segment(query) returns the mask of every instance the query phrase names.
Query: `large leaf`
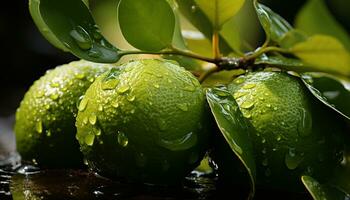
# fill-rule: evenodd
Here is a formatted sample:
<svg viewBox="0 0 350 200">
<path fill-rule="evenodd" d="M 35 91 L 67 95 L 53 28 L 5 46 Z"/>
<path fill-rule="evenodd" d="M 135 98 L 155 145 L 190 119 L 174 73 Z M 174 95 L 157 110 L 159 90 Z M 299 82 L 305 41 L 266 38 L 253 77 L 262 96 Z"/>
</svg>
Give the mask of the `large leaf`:
<svg viewBox="0 0 350 200">
<path fill-rule="evenodd" d="M 60 49 L 64 51 L 69 51 L 61 42 L 52 32 L 48 27 L 47 25 L 41 16 L 39 7 L 40 5 L 40 1 L 34 0 L 29 0 L 29 10 L 32 18 L 37 27 L 41 33 L 51 44 Z"/>
<path fill-rule="evenodd" d="M 316 35 L 309 37 L 306 41 L 302 42 L 296 44 L 290 48 L 291 53 L 292 53 L 314 68 L 316 71 L 320 71 L 332 73 L 346 76 L 350 76 L 350 54 L 340 42 L 335 38 L 330 36 L 322 35 Z"/>
<path fill-rule="evenodd" d="M 329 11 L 324 1 L 325 0 L 309 0 L 297 15 L 295 24 L 297 28 L 302 30 L 311 35 L 316 34 L 324 34 L 333 36 L 340 40 L 345 46 L 350 51 L 350 39 L 349 35 L 346 31 L 336 20 Z"/>
<path fill-rule="evenodd" d="M 266 6 L 255 1 L 254 4 L 256 11 L 257 14 L 261 24 L 267 35 L 273 41 L 278 42 L 283 36 L 285 34 L 291 30 L 292 30 L 292 26 L 284 19 L 279 15 Z"/>
<path fill-rule="evenodd" d="M 315 96 L 322 102 L 326 105 L 342 115 L 346 118 L 350 120 L 350 92 L 339 79 L 332 77 L 328 75 L 317 73 L 307 73 L 300 75 L 303 81 L 311 92 Z"/>
<path fill-rule="evenodd" d="M 350 197 L 342 191 L 333 186 L 324 184 L 320 184 L 318 181 L 313 178 L 309 176 L 302 176 L 301 179 L 304 185 L 314 200 L 342 200 L 347 199 Z"/>
<path fill-rule="evenodd" d="M 211 22 L 216 30 L 219 30 L 223 24 L 235 15 L 237 14 L 237 13 L 243 5 L 245 1 L 246 0 L 195 0 L 196 3 L 199 8 L 204 12 Z"/>
<path fill-rule="evenodd" d="M 39 14 L 47 25 L 49 29 L 62 44 L 64 44 L 67 49 L 80 58 L 96 62 L 103 62 L 112 63 L 117 61 L 120 59 L 119 50 L 111 45 L 101 34 L 84 2 L 80 0 L 62 0 L 58 1 L 46 0 L 38 1 L 39 5 Z"/>
<path fill-rule="evenodd" d="M 169 3 L 165 0 L 121 0 L 118 7 L 118 14 L 119 24 L 122 32 L 124 36 L 129 43 L 136 48 L 143 50 L 152 51 L 159 51 L 163 49 L 171 46 L 173 39 L 174 32 L 175 28 L 175 16 L 173 11 Z"/>
<path fill-rule="evenodd" d="M 255 191 L 256 167 L 254 159 L 253 149 L 251 141 L 249 137 L 248 130 L 248 124 L 240 111 L 238 106 L 235 100 L 231 94 L 227 90 L 227 88 L 222 87 L 220 88 L 214 88 L 208 89 L 207 94 L 207 100 L 215 119 L 218 126 L 222 134 L 231 148 L 234 153 L 243 164 L 248 172 L 250 178 L 252 190 L 252 195 L 254 195 Z"/>
</svg>

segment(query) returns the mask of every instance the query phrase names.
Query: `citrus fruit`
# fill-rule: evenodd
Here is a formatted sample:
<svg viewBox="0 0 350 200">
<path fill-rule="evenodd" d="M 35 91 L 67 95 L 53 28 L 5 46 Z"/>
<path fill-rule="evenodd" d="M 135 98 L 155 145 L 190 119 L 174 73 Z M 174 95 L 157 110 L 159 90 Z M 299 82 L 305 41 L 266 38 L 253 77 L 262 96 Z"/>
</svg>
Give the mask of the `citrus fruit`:
<svg viewBox="0 0 350 200">
<path fill-rule="evenodd" d="M 275 72 L 261 71 L 259 72 L 253 72 L 240 76 L 233 81 L 228 87 L 239 106 L 240 110 L 249 123 L 249 132 L 251 140 L 253 146 L 254 156 L 257 168 L 257 183 L 262 186 L 273 188 L 281 188 L 291 190 L 298 190 L 302 188 L 300 176 L 305 174 L 314 177 L 318 180 L 323 181 L 332 174 L 332 169 L 340 163 L 342 159 L 342 154 L 344 147 L 342 140 L 343 127 L 337 115 L 311 95 L 303 84 L 298 78 L 283 72 Z M 224 180 L 243 181 L 245 177 L 244 168 L 234 156 L 231 150 L 221 137 L 215 146 L 214 157 Z"/>
<path fill-rule="evenodd" d="M 189 72 L 172 62 L 164 60 L 148 59 L 144 60 L 132 61 L 99 77 L 89 88 L 80 104 L 81 109 L 78 114 L 76 125 L 78 130 L 77 137 L 89 166 L 101 175 L 131 182 L 137 182 L 166 185 L 180 182 L 186 174 L 199 164 L 204 154 L 208 140 L 208 115 L 204 92 L 196 78 Z"/>
<path fill-rule="evenodd" d="M 24 160 L 32 160 L 43 166 L 50 167 L 70 167 L 81 166 L 82 160 L 82 156 L 79 150 L 79 145 L 75 138 L 76 131 L 75 124 L 75 119 L 78 109 L 76 105 L 80 98 L 98 75 L 112 68 L 112 65 L 97 64 L 81 60 L 69 63 L 48 71 L 47 73 L 34 83 L 24 97 L 16 114 L 16 119 L 15 130 L 17 142 L 17 149 Z"/>
</svg>

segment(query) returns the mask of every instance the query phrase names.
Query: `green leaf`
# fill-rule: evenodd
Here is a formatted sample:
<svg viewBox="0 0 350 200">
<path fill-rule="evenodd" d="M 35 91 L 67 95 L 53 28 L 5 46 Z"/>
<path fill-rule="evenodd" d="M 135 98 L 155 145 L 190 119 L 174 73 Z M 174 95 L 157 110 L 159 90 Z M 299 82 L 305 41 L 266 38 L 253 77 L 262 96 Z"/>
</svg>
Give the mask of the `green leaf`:
<svg viewBox="0 0 350 200">
<path fill-rule="evenodd" d="M 39 7 L 40 5 L 40 1 L 34 0 L 29 0 L 29 10 L 32 18 L 37 27 L 43 36 L 54 46 L 64 51 L 69 51 L 61 42 L 51 31 L 41 16 Z"/>
<path fill-rule="evenodd" d="M 114 63 L 120 59 L 119 50 L 111 45 L 101 34 L 84 2 L 80 0 L 62 0 L 58 1 L 46 0 L 41 0 L 39 4 L 40 15 L 49 28 L 49 29 L 56 37 L 68 50 L 78 57 L 87 60 L 95 62 Z"/>
<path fill-rule="evenodd" d="M 350 93 L 349 89 L 345 87 L 344 83 L 339 79 L 328 75 L 317 73 L 306 73 L 301 75 L 302 80 L 314 96 L 326 105 L 334 110 L 346 118 L 350 120 Z"/>
<path fill-rule="evenodd" d="M 204 12 L 211 22 L 216 30 L 220 30 L 221 26 L 227 21 L 235 15 L 236 15 L 243 5 L 245 1 L 246 0 L 195 0 L 196 3 L 199 8 Z"/>
<path fill-rule="evenodd" d="M 277 67 L 286 70 L 290 70 L 298 72 L 301 72 L 306 69 L 306 67 L 304 63 L 298 59 L 293 58 L 289 58 L 280 56 L 272 56 L 262 55 L 255 60 L 255 64 L 260 65 L 267 65 L 273 67 Z"/>
<path fill-rule="evenodd" d="M 258 1 L 254 1 L 254 6 L 260 22 L 267 36 L 273 41 L 278 42 L 285 34 L 293 29 L 291 25 L 283 18 L 279 15 L 266 6 L 256 2 Z"/>
<path fill-rule="evenodd" d="M 291 52 L 302 60 L 307 64 L 313 67 L 314 70 L 347 76 L 350 76 L 350 54 L 338 40 L 333 37 L 324 35 L 315 35 L 310 37 L 306 40 L 304 42 L 298 43 L 291 47 L 290 50 Z"/>
<path fill-rule="evenodd" d="M 163 49 L 171 46 L 173 39 L 174 32 L 175 28 L 175 16 L 173 10 L 169 4 L 166 0 L 121 0 L 118 7 L 118 14 L 119 24 L 122 32 L 125 38 L 130 44 L 136 48 L 143 50 L 150 51 L 159 51 Z"/>
<path fill-rule="evenodd" d="M 295 29 L 294 29 L 284 34 L 284 35 L 279 42 L 279 45 L 283 48 L 288 49 L 292 47 L 298 43 L 300 43 L 306 41 L 308 38 L 309 37 L 305 35 L 305 33 L 299 30 Z"/>
<path fill-rule="evenodd" d="M 342 42 L 347 49 L 350 50 L 350 39 L 349 35 L 345 29 L 340 25 L 332 15 L 325 4 L 324 0 L 309 0 L 297 15 L 295 24 L 297 28 L 311 35 L 317 34 L 321 34 L 330 35 L 336 38 Z"/>
<path fill-rule="evenodd" d="M 313 178 L 309 176 L 302 176 L 301 179 L 304 185 L 314 200 L 342 200 L 347 199 L 350 197 L 349 196 L 340 190 L 330 185 L 322 184 L 321 184 L 316 180 Z"/>
<path fill-rule="evenodd" d="M 176 0 L 178 7 L 181 12 L 193 26 L 197 28 L 204 36 L 210 40 L 212 39 L 213 31 L 213 26 L 208 18 L 203 12 L 203 11 L 196 6 L 195 0 Z M 224 39 L 220 36 L 220 49 L 222 53 L 226 55 L 232 52 L 232 49 Z"/>
<path fill-rule="evenodd" d="M 243 164 L 248 172 L 250 178 L 252 190 L 251 195 L 253 196 L 255 192 L 256 168 L 254 157 L 252 144 L 248 132 L 248 123 L 241 113 L 237 104 L 235 100 L 231 94 L 227 90 L 227 88 L 222 87 L 220 88 L 212 88 L 207 90 L 207 100 L 215 119 L 218 126 L 225 139 L 231 148 L 234 153 Z"/>
</svg>

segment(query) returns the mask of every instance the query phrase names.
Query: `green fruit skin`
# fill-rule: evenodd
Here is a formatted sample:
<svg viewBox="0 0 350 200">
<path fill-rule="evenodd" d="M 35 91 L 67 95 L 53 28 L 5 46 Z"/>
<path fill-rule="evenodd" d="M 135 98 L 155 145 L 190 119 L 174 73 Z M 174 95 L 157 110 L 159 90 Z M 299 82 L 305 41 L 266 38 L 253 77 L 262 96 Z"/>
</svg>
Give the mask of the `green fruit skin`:
<svg viewBox="0 0 350 200">
<path fill-rule="evenodd" d="M 98 75 L 112 68 L 112 65 L 97 64 L 81 60 L 57 67 L 49 71 L 32 85 L 29 90 L 25 95 L 16 113 L 16 118 L 15 129 L 17 144 L 17 150 L 21 155 L 23 160 L 33 161 L 37 162 L 40 166 L 51 168 L 72 167 L 78 167 L 83 166 L 83 160 L 81 152 L 79 150 L 79 145 L 75 138 L 76 131 L 75 124 L 75 118 L 78 111 L 76 105 L 80 98 Z"/>
<path fill-rule="evenodd" d="M 267 86 L 272 93 L 267 94 L 278 97 L 279 101 L 286 105 L 284 109 L 274 105 L 281 105 L 281 103 L 271 101 L 269 106 L 263 101 L 268 101 L 270 97 L 265 94 L 260 93 L 253 88 L 248 90 L 247 98 L 251 97 L 255 98 L 264 97 L 255 102 L 255 106 L 251 110 L 253 114 L 255 109 L 262 111 L 261 115 L 258 123 L 254 114 L 247 118 L 250 123 L 250 135 L 252 141 L 257 169 L 256 181 L 260 187 L 271 188 L 276 188 L 291 191 L 304 191 L 300 177 L 305 174 L 313 177 L 322 182 L 327 180 L 331 175 L 335 167 L 339 165 L 343 157 L 344 144 L 343 141 L 345 131 L 340 117 L 310 94 L 300 80 L 285 73 L 281 72 L 254 72 L 245 76 L 244 81 L 239 77 L 228 86 L 233 95 L 247 83 L 256 83 L 257 87 L 261 85 Z M 225 182 L 231 184 L 240 184 L 244 183 L 249 187 L 249 179 L 243 166 L 239 160 L 235 157 L 232 151 L 222 137 L 216 137 L 214 144 L 213 158 L 218 166 L 221 179 Z M 310 119 L 304 128 L 300 129 L 296 128 L 306 117 Z M 242 108 L 242 101 L 239 108 L 246 117 L 249 110 Z M 301 112 L 296 112 L 297 108 L 304 108 L 307 116 Z"/>
<path fill-rule="evenodd" d="M 86 109 L 78 113 L 76 126 L 78 130 L 77 138 L 80 143 L 82 151 L 90 167 L 101 175 L 129 182 L 133 182 L 166 185 L 177 184 L 192 170 L 199 164 L 207 148 L 211 124 L 203 90 L 195 77 L 184 69 L 169 61 L 147 59 L 149 60 L 134 61 L 121 66 L 119 71 L 114 70 L 99 77 L 96 81 L 87 91 L 85 96 L 87 104 Z M 117 84 L 110 89 L 108 85 L 117 79 Z M 97 116 L 96 122 L 89 119 L 93 119 Z"/>
</svg>

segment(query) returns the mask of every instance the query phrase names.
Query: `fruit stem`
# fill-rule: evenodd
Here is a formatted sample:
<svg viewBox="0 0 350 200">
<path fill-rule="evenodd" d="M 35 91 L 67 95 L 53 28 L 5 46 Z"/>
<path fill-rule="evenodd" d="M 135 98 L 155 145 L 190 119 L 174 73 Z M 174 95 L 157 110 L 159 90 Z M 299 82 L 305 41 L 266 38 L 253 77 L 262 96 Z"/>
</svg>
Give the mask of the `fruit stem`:
<svg viewBox="0 0 350 200">
<path fill-rule="evenodd" d="M 162 51 L 157 52 L 141 51 L 124 51 L 120 52 L 120 56 L 130 55 L 131 54 L 142 54 L 159 55 L 177 55 L 189 57 L 207 62 L 216 64 L 218 61 L 215 59 L 210 58 L 199 55 L 189 51 L 186 51 L 182 50 L 172 47 L 171 49 L 167 49 Z"/>
<path fill-rule="evenodd" d="M 218 66 L 215 65 L 214 67 L 202 73 L 200 77 L 198 79 L 199 82 L 201 83 L 205 82 L 203 81 L 212 74 L 221 70 Z"/>
<path fill-rule="evenodd" d="M 267 53 L 273 51 L 282 53 L 287 54 L 291 53 L 288 49 L 284 49 L 279 47 L 274 46 L 271 46 L 267 47 L 262 47 L 260 48 L 256 51 L 255 52 L 244 57 L 245 60 L 251 60 L 255 59 L 261 55 L 265 53 Z"/>
<path fill-rule="evenodd" d="M 212 44 L 213 54 L 215 59 L 219 59 L 220 57 L 219 41 L 219 32 L 215 30 L 212 37 Z"/>
</svg>

